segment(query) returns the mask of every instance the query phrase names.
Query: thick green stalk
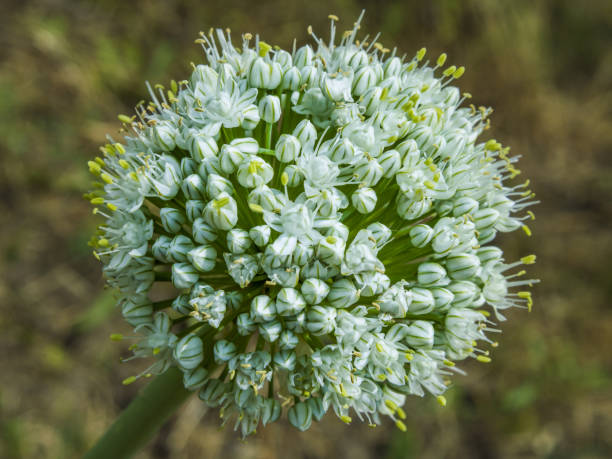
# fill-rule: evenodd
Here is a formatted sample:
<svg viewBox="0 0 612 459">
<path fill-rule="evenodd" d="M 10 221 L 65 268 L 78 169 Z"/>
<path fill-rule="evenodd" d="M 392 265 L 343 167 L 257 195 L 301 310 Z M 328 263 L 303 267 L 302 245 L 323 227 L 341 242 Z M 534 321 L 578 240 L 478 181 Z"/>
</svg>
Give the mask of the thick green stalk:
<svg viewBox="0 0 612 459">
<path fill-rule="evenodd" d="M 184 388 L 180 369 L 172 367 L 151 381 L 120 415 L 105 433 L 83 458 L 86 459 L 120 459 L 130 457 L 149 441 L 167 419 L 192 393 Z"/>
</svg>

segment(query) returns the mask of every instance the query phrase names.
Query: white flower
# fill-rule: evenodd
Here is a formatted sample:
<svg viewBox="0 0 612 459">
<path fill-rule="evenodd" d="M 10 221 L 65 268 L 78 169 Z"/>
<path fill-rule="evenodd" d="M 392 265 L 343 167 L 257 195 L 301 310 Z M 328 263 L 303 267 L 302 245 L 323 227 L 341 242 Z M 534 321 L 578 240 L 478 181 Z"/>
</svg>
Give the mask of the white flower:
<svg viewBox="0 0 612 459">
<path fill-rule="evenodd" d="M 330 409 L 347 424 L 355 417 L 377 424 L 382 416 L 390 416 L 401 430 L 405 395 L 444 394 L 455 361 L 469 357 L 488 362 L 487 333 L 496 330 L 484 308 L 490 307 L 498 321 L 507 307 L 532 307 L 531 293 L 522 289 L 536 283 L 515 268 L 535 262 L 534 255 L 507 264 L 500 249 L 487 245 L 499 231 L 530 230 L 523 223 L 533 215 L 525 209 L 535 203 L 527 183 L 511 186 L 506 183 L 518 173 L 508 150 L 495 140 L 478 141 L 487 124 L 488 109 L 473 114 L 454 82 L 464 71 L 453 66 L 444 68 L 445 54 L 430 67 L 423 48 L 413 57 L 400 58 L 375 40 L 358 39 L 360 20 L 338 42 L 333 15 L 329 43 L 311 33 L 316 44 L 303 46 L 289 54 L 245 33 L 240 47 L 233 44 L 228 30 L 200 36 L 209 65 L 196 65 L 190 78 L 165 92 L 150 90 L 152 102 L 146 111 L 138 107 L 132 133 L 122 144 L 109 138 L 103 157 L 87 163 L 98 183 L 87 197 L 105 220 L 91 242 L 109 284 L 120 291 L 121 313 L 138 334 L 133 356 L 156 359 L 144 373 L 161 373 L 173 364 L 183 371 L 185 387 L 198 393 L 206 404 L 221 407 L 224 423 L 231 418 L 244 436 L 279 417 L 287 404 L 289 423 L 304 431 Z M 177 291 L 168 300 L 154 302 L 148 297 L 156 282 L 171 282 Z M 169 290 L 157 288 L 151 298 Z"/>
</svg>

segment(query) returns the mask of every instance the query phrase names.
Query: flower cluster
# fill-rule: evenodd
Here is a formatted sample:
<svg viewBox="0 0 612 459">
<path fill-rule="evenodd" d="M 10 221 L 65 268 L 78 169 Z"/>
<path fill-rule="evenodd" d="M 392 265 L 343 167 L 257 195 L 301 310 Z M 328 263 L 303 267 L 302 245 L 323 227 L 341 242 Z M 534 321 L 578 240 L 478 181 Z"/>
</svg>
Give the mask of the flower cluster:
<svg viewBox="0 0 612 459">
<path fill-rule="evenodd" d="M 330 409 L 347 424 L 355 416 L 374 425 L 387 415 L 403 430 L 405 396 L 432 393 L 442 403 L 457 361 L 471 357 L 483 362 L 490 361 L 485 345 L 494 343 L 487 336 L 508 307 L 531 307 L 530 293 L 515 287 L 533 284 L 514 268 L 534 262 L 534 255 L 507 264 L 500 249 L 489 244 L 498 231 L 529 230 L 523 221 L 534 216 L 526 208 L 535 202 L 527 183 L 511 186 L 505 183 L 519 174 L 509 150 L 495 140 L 477 141 L 489 124 L 490 109 L 462 105 L 470 96 L 452 85 L 465 68 L 445 65 L 445 53 L 430 64 L 422 48 L 413 57 L 399 56 L 374 39 L 357 40 L 359 21 L 336 42 L 335 16 L 331 16 L 331 38 L 327 43 L 308 31 L 316 43 L 286 52 L 247 34 L 242 36 L 242 48 L 233 47 L 229 30 L 200 35 L 208 65 L 195 65 L 189 80 L 149 89 L 152 102 L 137 106 L 135 117 L 119 115 L 128 133 L 122 143 L 111 139 L 89 168 L 98 179 L 88 197 L 105 220 L 91 242 L 109 284 L 120 292 L 119 304 L 125 320 L 135 328 L 134 356 L 153 359 L 143 376 L 177 366 L 184 372 L 184 384 L 210 406 L 219 406 L 222 419 L 233 420 L 244 436 L 286 414 L 291 424 L 304 431 Z M 165 301 L 151 301 L 149 292 L 156 282 L 171 284 L 176 294 Z"/>
</svg>

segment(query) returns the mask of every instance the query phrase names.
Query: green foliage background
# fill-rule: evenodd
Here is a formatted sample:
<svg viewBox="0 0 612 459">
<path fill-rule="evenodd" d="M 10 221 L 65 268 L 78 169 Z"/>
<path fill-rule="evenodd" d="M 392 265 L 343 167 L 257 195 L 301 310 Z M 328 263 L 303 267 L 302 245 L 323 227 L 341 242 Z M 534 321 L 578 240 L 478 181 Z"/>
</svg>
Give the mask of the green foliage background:
<svg viewBox="0 0 612 459">
<path fill-rule="evenodd" d="M 146 93 L 143 81 L 163 82 L 188 76 L 190 61 L 201 62 L 204 56 L 193 40 L 201 29 L 230 26 L 238 37 L 241 32 L 259 33 L 270 43 L 290 47 L 293 37 L 304 44 L 309 23 L 325 37 L 328 13 L 338 14 L 347 29 L 362 8 L 368 9 L 363 31 L 383 33 L 381 42 L 410 54 L 425 45 L 432 55 L 447 51 L 450 63 L 467 66 L 460 86 L 474 95 L 474 103 L 494 106 L 492 135 L 524 156 L 520 165 L 541 200 L 531 239 L 519 233 L 500 238 L 509 260 L 535 251 L 539 262 L 529 271 L 543 282 L 534 290 L 535 311 L 512 310 L 490 364 L 467 363 L 468 376 L 456 378 L 445 409 L 430 398 L 408 401 L 408 434 L 401 434 L 389 424 L 374 430 L 356 423 L 348 428 L 331 416 L 302 435 L 281 422 L 243 443 L 231 429 L 219 430 L 215 412 L 205 412 L 199 400 L 190 400 L 139 457 L 230 458 L 510 458 L 514 457 L 597 458 L 612 457 L 612 280 L 612 1 L 484 0 L 401 1 L 313 0 L 308 2 L 227 0 L 221 1 L 174 0 L 29 1 L 3 0 L 0 6 L 0 344 L 0 458 L 79 457 L 145 382 L 123 388 L 120 381 L 137 370 L 139 363 L 118 364 L 127 344 L 109 341 L 110 332 L 130 333 L 103 288 L 99 266 L 85 244 L 95 226 L 88 203 L 80 199 L 89 182 L 85 161 L 95 155 L 106 134 L 118 131 L 117 113 L 127 113 Z"/>
</svg>

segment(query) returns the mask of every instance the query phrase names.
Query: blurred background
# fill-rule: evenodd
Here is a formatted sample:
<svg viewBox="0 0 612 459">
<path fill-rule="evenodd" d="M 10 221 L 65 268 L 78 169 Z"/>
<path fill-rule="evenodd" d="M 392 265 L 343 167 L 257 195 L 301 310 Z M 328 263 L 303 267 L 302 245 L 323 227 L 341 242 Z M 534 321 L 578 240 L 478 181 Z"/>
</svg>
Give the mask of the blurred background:
<svg viewBox="0 0 612 459">
<path fill-rule="evenodd" d="M 101 272 L 86 243 L 95 226 L 89 204 L 80 197 L 89 187 L 86 161 L 95 155 L 106 133 L 117 134 L 117 113 L 126 113 L 146 95 L 144 80 L 163 83 L 188 76 L 191 62 L 203 62 L 202 50 L 192 42 L 199 31 L 214 27 L 231 27 L 236 37 L 243 32 L 259 33 L 267 42 L 289 48 L 295 36 L 300 44 L 307 42 L 307 25 L 326 37 L 330 12 L 340 16 L 340 29 L 350 28 L 362 8 L 367 8 L 363 33 L 382 32 L 381 43 L 410 54 L 425 45 L 433 57 L 446 50 L 450 62 L 468 68 L 459 86 L 473 94 L 475 104 L 494 106 L 492 135 L 524 157 L 519 165 L 541 200 L 530 238 L 518 232 L 498 240 L 510 260 L 534 252 L 539 260 L 529 273 L 543 281 L 534 290 L 534 311 L 511 310 L 491 364 L 466 363 L 467 377 L 456 377 L 444 409 L 431 398 L 413 398 L 406 404 L 408 433 L 399 432 L 389 423 L 375 429 L 356 423 L 348 427 L 331 415 L 302 435 L 283 422 L 261 430 L 245 442 L 229 428 L 220 431 L 216 411 L 206 412 L 195 396 L 165 426 L 139 458 L 512 458 L 612 458 L 612 223 L 612 1 L 520 0 L 415 1 L 311 0 L 305 5 L 287 1 L 103 0 L 94 2 L 2 0 L 0 7 L 0 389 L 0 458 L 78 458 L 130 401 L 145 381 L 124 388 L 122 379 L 134 373 L 134 364 L 118 364 L 126 345 L 109 341 L 110 332 L 129 333 L 101 279 Z"/>
</svg>

